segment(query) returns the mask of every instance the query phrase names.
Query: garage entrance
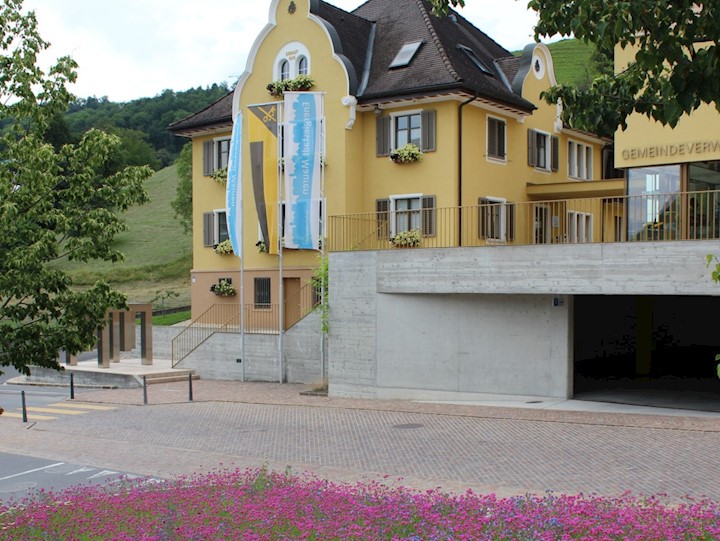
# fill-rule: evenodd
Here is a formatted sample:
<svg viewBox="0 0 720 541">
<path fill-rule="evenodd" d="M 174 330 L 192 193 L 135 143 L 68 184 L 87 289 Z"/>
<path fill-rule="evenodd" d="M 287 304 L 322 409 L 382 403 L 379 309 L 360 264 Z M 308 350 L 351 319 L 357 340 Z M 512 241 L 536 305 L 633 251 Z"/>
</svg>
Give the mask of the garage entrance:
<svg viewBox="0 0 720 541">
<path fill-rule="evenodd" d="M 574 302 L 574 398 L 588 400 L 685 409 L 720 411 L 720 380 L 717 375 L 715 355 L 720 352 L 720 330 L 717 324 L 717 316 L 720 312 L 720 297 L 660 296 L 576 296 Z"/>
</svg>

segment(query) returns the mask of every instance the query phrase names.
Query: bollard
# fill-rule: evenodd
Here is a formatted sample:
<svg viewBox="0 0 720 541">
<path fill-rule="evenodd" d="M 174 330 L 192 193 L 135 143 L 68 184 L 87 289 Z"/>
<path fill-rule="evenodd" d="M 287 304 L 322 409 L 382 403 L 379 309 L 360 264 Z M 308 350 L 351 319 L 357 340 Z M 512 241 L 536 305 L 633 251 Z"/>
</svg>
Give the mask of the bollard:
<svg viewBox="0 0 720 541">
<path fill-rule="evenodd" d="M 70 399 L 73 400 L 74 398 L 74 373 L 72 372 L 70 372 Z"/>
<path fill-rule="evenodd" d="M 192 402 L 193 400 L 193 396 L 192 377 L 192 373 L 189 373 L 188 375 L 189 389 L 189 401 Z"/>
<path fill-rule="evenodd" d="M 22 422 L 27 424 L 28 420 L 27 415 L 26 402 L 25 391 L 23 390 L 21 391 L 22 413 Z"/>
<path fill-rule="evenodd" d="M 147 393 L 147 384 L 146 377 L 147 376 L 143 375 L 143 404 L 146 405 L 148 404 Z"/>
</svg>

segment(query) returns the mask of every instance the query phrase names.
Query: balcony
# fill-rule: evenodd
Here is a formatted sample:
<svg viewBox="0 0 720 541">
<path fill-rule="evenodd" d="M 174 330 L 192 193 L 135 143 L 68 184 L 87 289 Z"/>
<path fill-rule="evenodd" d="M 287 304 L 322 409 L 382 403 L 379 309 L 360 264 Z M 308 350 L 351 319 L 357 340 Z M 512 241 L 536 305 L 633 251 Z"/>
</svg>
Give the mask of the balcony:
<svg viewBox="0 0 720 541">
<path fill-rule="evenodd" d="M 486 199 L 473 206 L 440 208 L 416 208 L 328 217 L 328 249 L 332 252 L 390 250 L 414 248 L 441 248 L 570 244 L 651 242 L 690 240 L 720 240 L 720 191 L 699 191 L 694 192 L 652 193 L 639 195 L 519 202 Z M 419 242 L 397 242 L 408 237 L 407 231 L 419 235 Z"/>
</svg>

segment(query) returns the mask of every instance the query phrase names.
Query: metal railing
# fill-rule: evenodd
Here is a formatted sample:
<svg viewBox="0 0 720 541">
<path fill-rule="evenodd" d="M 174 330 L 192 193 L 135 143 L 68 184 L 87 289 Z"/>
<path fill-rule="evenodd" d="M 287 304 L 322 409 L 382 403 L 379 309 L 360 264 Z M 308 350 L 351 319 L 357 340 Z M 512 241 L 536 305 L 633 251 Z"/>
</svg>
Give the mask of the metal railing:
<svg viewBox="0 0 720 541">
<path fill-rule="evenodd" d="M 720 191 L 697 192 L 653 193 L 640 195 L 522 202 L 483 201 L 473 206 L 379 212 L 329 217 L 328 246 L 330 251 L 382 250 L 409 246 L 394 236 L 405 231 L 416 231 L 420 238 L 416 246 L 422 248 L 437 248 L 513 245 L 625 242 L 679 240 L 720 240 Z"/>
<path fill-rule="evenodd" d="M 213 305 L 197 318 L 174 338 L 172 342 L 172 366 L 174 367 L 213 335 L 220 332 L 230 332 L 237 333 L 241 332 L 240 304 L 223 303 Z M 280 326 L 279 315 L 279 304 L 253 304 L 244 305 L 244 312 L 245 332 L 249 334 L 278 334 Z M 309 314 L 319 303 L 319 299 L 311 283 L 308 283 L 295 293 L 285 299 L 284 323 L 283 328 L 287 330 Z"/>
</svg>

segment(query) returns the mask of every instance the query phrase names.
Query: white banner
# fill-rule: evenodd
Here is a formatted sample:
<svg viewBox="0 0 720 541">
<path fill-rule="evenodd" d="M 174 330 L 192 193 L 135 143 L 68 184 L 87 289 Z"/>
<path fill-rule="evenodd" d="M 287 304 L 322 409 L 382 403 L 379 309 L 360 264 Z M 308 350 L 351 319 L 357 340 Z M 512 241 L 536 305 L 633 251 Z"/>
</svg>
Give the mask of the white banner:
<svg viewBox="0 0 720 541">
<path fill-rule="evenodd" d="M 284 168 L 285 202 L 284 247 L 291 249 L 307 249 L 318 250 L 320 238 L 320 198 L 323 115 L 323 97 L 322 93 L 298 92 L 284 92 Z"/>
<path fill-rule="evenodd" d="M 226 192 L 227 222 L 229 237 L 235 254 L 239 257 L 241 254 L 242 232 L 242 184 L 241 180 L 242 158 L 241 147 L 242 149 L 242 115 L 239 113 L 234 122 L 230 144 Z"/>
</svg>

